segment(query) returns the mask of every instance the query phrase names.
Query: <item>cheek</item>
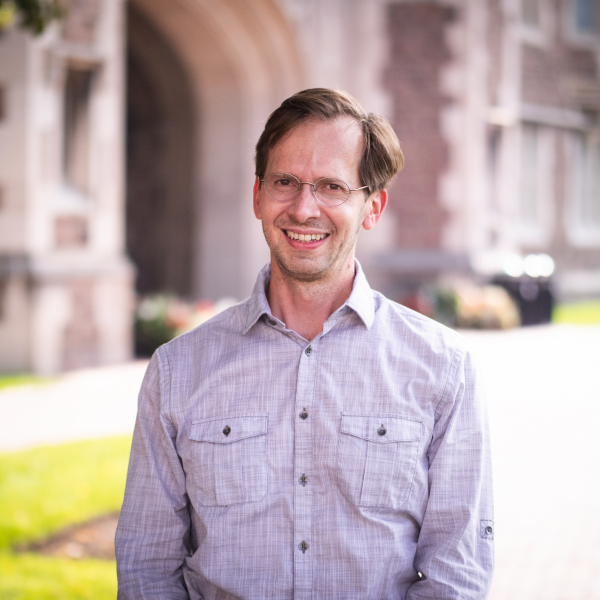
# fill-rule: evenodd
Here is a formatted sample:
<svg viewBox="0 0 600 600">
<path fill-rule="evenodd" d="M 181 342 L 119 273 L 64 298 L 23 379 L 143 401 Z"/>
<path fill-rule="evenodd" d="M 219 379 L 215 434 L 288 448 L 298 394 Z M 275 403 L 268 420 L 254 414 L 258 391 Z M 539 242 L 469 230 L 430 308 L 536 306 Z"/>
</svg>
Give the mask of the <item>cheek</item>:
<svg viewBox="0 0 600 600">
<path fill-rule="evenodd" d="M 263 227 L 273 230 L 280 229 L 282 224 L 286 223 L 285 213 L 281 209 L 281 207 L 277 206 L 270 205 L 268 206 L 263 206 L 262 215 Z"/>
<path fill-rule="evenodd" d="M 362 204 L 359 209 L 356 208 L 352 211 L 347 214 L 344 222 L 346 231 L 350 231 L 355 232 L 359 231 L 365 219 L 366 212 L 365 208 Z"/>
</svg>

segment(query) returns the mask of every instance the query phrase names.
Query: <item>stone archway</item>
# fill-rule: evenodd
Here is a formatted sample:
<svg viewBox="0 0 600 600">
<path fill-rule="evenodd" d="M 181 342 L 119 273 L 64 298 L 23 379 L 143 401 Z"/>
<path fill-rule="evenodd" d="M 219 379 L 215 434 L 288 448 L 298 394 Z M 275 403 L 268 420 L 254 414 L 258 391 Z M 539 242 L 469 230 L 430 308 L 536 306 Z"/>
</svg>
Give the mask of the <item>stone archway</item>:
<svg viewBox="0 0 600 600">
<path fill-rule="evenodd" d="M 190 295 L 192 282 L 193 214 L 193 143 L 194 117 L 192 96 L 184 69 L 167 41 L 131 3 L 128 7 L 127 96 L 127 188 L 127 250 L 137 268 L 136 289 L 139 293 L 167 292 L 185 296 Z"/>
<path fill-rule="evenodd" d="M 214 300 L 227 295 L 242 298 L 250 292 L 257 271 L 268 256 L 260 226 L 252 214 L 253 148 L 269 113 L 287 96 L 303 87 L 303 69 L 293 30 L 273 0 L 131 0 L 129 35 L 130 72 L 129 215 L 131 240 L 137 239 L 138 264 L 149 265 L 140 270 L 139 289 L 151 291 L 160 288 Z M 137 167 L 135 160 L 153 162 L 155 167 Z M 152 146 L 163 152 L 144 154 Z M 143 172 L 151 172 L 152 178 L 146 178 Z M 158 265 L 153 274 L 150 265 Z"/>
</svg>

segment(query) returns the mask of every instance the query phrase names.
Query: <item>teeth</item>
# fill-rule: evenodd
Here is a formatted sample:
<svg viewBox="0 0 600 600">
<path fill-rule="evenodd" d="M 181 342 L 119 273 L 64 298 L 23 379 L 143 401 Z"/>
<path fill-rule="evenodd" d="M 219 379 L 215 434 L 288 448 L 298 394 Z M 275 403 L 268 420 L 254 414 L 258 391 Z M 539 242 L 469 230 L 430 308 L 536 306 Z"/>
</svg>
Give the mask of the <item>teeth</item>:
<svg viewBox="0 0 600 600">
<path fill-rule="evenodd" d="M 317 241 L 327 237 L 327 234 L 300 234 L 286 230 L 286 234 L 292 239 L 298 240 L 305 243 L 313 241 Z"/>
</svg>

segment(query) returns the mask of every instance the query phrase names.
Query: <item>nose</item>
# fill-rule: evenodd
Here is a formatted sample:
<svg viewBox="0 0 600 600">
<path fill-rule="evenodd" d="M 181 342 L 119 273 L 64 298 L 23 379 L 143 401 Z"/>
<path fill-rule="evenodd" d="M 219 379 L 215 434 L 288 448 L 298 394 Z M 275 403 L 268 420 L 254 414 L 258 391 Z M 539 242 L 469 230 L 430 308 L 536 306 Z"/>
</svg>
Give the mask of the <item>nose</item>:
<svg viewBox="0 0 600 600">
<path fill-rule="evenodd" d="M 300 192 L 296 198 L 291 204 L 289 208 L 290 214 L 297 223 L 303 223 L 312 218 L 316 218 L 320 216 L 320 206 L 313 192 L 313 188 L 312 184 L 306 183 L 300 183 Z"/>
</svg>

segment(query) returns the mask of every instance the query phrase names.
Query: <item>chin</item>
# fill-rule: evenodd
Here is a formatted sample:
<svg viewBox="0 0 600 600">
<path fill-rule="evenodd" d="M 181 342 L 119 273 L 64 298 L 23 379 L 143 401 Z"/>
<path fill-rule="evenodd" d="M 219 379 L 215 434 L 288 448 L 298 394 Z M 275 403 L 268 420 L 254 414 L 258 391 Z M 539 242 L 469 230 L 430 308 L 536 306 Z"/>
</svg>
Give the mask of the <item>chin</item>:
<svg viewBox="0 0 600 600">
<path fill-rule="evenodd" d="M 326 276 L 332 265 L 330 264 L 319 264 L 319 262 L 312 260 L 290 260 L 274 253 L 273 257 L 283 275 L 296 280 L 308 282 L 319 280 Z"/>
</svg>

